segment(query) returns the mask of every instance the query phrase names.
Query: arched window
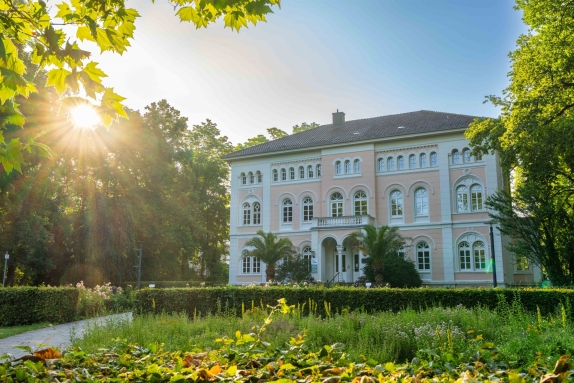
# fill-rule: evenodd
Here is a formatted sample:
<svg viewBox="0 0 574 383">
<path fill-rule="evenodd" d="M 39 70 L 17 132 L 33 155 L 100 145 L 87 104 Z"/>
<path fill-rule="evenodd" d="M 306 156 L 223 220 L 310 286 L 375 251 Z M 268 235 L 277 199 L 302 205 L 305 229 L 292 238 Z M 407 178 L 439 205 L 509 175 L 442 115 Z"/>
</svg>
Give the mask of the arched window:
<svg viewBox="0 0 574 383">
<path fill-rule="evenodd" d="M 455 149 L 452 153 L 452 158 L 453 164 L 460 164 L 461 162 L 460 153 L 459 151 Z"/>
<path fill-rule="evenodd" d="M 250 184 L 254 184 L 255 183 L 255 179 L 253 173 L 251 172 L 248 173 L 249 178 L 249 182 Z"/>
<path fill-rule="evenodd" d="M 295 178 L 295 169 L 292 167 L 290 167 L 289 170 L 290 180 L 294 180 Z"/>
<path fill-rule="evenodd" d="M 293 219 L 293 204 L 291 199 L 289 198 L 285 198 L 282 203 L 282 222 L 285 223 L 292 223 Z"/>
<path fill-rule="evenodd" d="M 281 171 L 281 179 L 282 181 L 286 181 L 287 179 L 286 173 L 286 169 L 284 168 L 282 168 Z"/>
<path fill-rule="evenodd" d="M 459 244 L 459 255 L 460 269 L 463 270 L 471 270 L 471 250 L 470 246 L 468 242 L 464 241 Z"/>
<path fill-rule="evenodd" d="M 479 184 L 475 184 L 471 186 L 471 203 L 472 211 L 479 211 L 483 210 L 483 205 L 482 188 Z"/>
<path fill-rule="evenodd" d="M 304 222 L 308 222 L 312 221 L 313 217 L 313 199 L 310 197 L 305 197 L 302 204 L 303 208 L 303 220 Z"/>
<path fill-rule="evenodd" d="M 337 161 L 335 164 L 335 174 L 342 174 L 342 166 L 340 161 Z"/>
<path fill-rule="evenodd" d="M 473 243 L 473 247 L 474 263 L 475 270 L 485 270 L 486 268 L 486 261 L 485 246 L 484 242 L 480 241 L 478 241 Z"/>
<path fill-rule="evenodd" d="M 316 166 L 316 174 L 318 178 L 321 177 L 321 166 L 320 164 Z"/>
<path fill-rule="evenodd" d="M 462 185 L 456 189 L 457 197 L 457 211 L 460 212 L 468 212 L 469 210 L 469 206 L 468 189 L 466 186 Z"/>
<path fill-rule="evenodd" d="M 393 190 L 390 195 L 391 205 L 391 217 L 403 217 L 403 200 L 402 193 L 397 190 Z"/>
<path fill-rule="evenodd" d="M 351 172 L 351 164 L 349 160 L 346 160 L 344 164 L 344 170 L 346 174 L 352 173 Z"/>
<path fill-rule="evenodd" d="M 417 270 L 430 270 L 430 247 L 428 243 L 424 241 L 418 243 L 416 248 L 417 258 Z"/>
<path fill-rule="evenodd" d="M 387 160 L 387 169 L 390 171 L 394 170 L 394 159 L 393 157 L 389 157 Z"/>
<path fill-rule="evenodd" d="M 471 160 L 470 150 L 468 149 L 464 149 L 463 152 L 463 160 L 465 163 L 469 163 Z"/>
<path fill-rule="evenodd" d="M 247 184 L 247 178 L 245 174 L 246 173 L 241 173 L 240 177 L 241 181 L 242 186 Z"/>
<path fill-rule="evenodd" d="M 309 178 L 313 178 L 314 174 L 313 173 L 313 166 L 311 165 L 310 164 L 307 168 L 308 179 Z"/>
<path fill-rule="evenodd" d="M 415 216 L 428 216 L 429 212 L 428 193 L 425 188 L 418 188 L 415 192 Z"/>
<path fill-rule="evenodd" d="M 362 190 L 360 190 L 354 193 L 354 215 L 363 215 L 367 214 L 367 197 L 366 193 Z"/>
<path fill-rule="evenodd" d="M 302 251 L 302 254 L 303 258 L 306 262 L 309 271 L 310 269 L 311 271 L 311 265 L 312 251 L 310 246 L 305 246 Z"/>
<path fill-rule="evenodd" d="M 403 170 L 404 168 L 404 158 L 403 156 L 399 156 L 397 159 L 397 169 L 399 170 Z"/>
<path fill-rule="evenodd" d="M 330 197 L 331 217 L 338 217 L 343 216 L 343 196 L 338 192 L 334 192 Z"/>
<path fill-rule="evenodd" d="M 431 167 L 438 166 L 438 157 L 436 152 L 432 152 L 430 155 Z"/>
<path fill-rule="evenodd" d="M 261 223 L 261 210 L 260 203 L 258 202 L 254 202 L 253 205 L 253 224 L 256 225 L 260 225 Z"/>
<path fill-rule="evenodd" d="M 416 168 L 416 156 L 413 154 L 409 156 L 409 168 L 412 169 Z"/>
<path fill-rule="evenodd" d="M 276 182 L 278 181 L 278 173 L 277 169 L 273 169 L 273 181 Z"/>
<path fill-rule="evenodd" d="M 299 169 L 299 177 L 300 179 L 304 179 L 305 177 L 305 170 L 303 166 L 300 166 Z"/>
<path fill-rule="evenodd" d="M 383 158 L 379 158 L 378 161 L 378 171 L 381 172 L 385 170 L 385 163 Z"/>
<path fill-rule="evenodd" d="M 262 183 L 262 173 L 259 171 L 256 172 L 257 183 Z"/>
<path fill-rule="evenodd" d="M 242 219 L 243 225 L 250 225 L 251 223 L 251 205 L 247 202 L 243 204 L 243 221 Z"/>
<path fill-rule="evenodd" d="M 425 153 L 421 153 L 423 154 L 420 154 L 420 167 L 422 168 L 427 166 L 427 155 Z"/>
<path fill-rule="evenodd" d="M 361 168 L 360 161 L 359 159 L 355 159 L 354 162 L 354 171 L 355 173 L 359 173 L 361 172 Z"/>
<path fill-rule="evenodd" d="M 260 273 L 261 271 L 261 263 L 259 258 L 247 255 L 250 253 L 246 250 L 245 249 L 242 253 L 242 273 L 245 274 L 253 274 Z"/>
</svg>

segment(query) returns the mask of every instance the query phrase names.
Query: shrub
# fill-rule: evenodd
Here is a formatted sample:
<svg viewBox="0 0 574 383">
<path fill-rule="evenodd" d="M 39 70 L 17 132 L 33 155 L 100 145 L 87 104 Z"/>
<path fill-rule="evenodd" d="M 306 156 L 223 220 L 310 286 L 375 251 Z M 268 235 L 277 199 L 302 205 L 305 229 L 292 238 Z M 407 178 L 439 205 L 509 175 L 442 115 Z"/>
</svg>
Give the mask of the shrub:
<svg viewBox="0 0 574 383">
<path fill-rule="evenodd" d="M 58 323 L 70 322 L 75 319 L 79 296 L 79 290 L 67 287 L 10 287 L 0 289 L 0 326 L 24 325 L 43 322 Z"/>
<path fill-rule="evenodd" d="M 297 283 L 305 281 L 310 281 L 312 278 L 310 270 L 309 260 L 301 256 L 285 260 L 282 264 L 278 266 L 276 273 L 276 280 L 279 282 L 295 282 Z"/>
</svg>

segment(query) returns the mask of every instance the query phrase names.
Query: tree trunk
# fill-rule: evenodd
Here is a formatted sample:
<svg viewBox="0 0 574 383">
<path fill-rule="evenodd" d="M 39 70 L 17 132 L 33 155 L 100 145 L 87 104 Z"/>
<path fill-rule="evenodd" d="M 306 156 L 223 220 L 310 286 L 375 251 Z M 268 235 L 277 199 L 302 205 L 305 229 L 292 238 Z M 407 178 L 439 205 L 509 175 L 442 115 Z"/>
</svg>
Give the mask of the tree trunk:
<svg viewBox="0 0 574 383">
<path fill-rule="evenodd" d="M 266 281 L 269 282 L 274 280 L 275 276 L 275 265 L 267 265 L 266 270 Z"/>
</svg>

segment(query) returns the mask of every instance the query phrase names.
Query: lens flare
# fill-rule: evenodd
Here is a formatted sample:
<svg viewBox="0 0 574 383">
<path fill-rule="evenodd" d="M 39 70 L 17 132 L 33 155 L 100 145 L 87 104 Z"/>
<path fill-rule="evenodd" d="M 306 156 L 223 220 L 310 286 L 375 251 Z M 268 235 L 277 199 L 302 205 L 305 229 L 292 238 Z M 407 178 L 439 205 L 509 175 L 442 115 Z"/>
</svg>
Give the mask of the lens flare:
<svg viewBox="0 0 574 383">
<path fill-rule="evenodd" d="M 73 123 L 76 128 L 87 129 L 95 129 L 100 122 L 100 118 L 94 109 L 94 108 L 89 105 L 79 105 L 70 110 L 70 116 Z"/>
</svg>

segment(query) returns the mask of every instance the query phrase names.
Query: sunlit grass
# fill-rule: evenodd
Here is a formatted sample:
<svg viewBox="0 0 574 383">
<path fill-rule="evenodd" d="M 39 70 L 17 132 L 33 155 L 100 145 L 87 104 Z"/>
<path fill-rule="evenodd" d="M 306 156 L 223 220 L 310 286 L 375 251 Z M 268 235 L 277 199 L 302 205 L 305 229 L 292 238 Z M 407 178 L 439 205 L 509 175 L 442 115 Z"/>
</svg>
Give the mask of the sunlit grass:
<svg viewBox="0 0 574 383">
<path fill-rule="evenodd" d="M 0 327 L 0 339 L 6 338 L 12 336 L 22 333 L 38 329 L 45 328 L 51 325 L 48 323 L 37 323 L 35 324 L 19 326 Z"/>
</svg>

